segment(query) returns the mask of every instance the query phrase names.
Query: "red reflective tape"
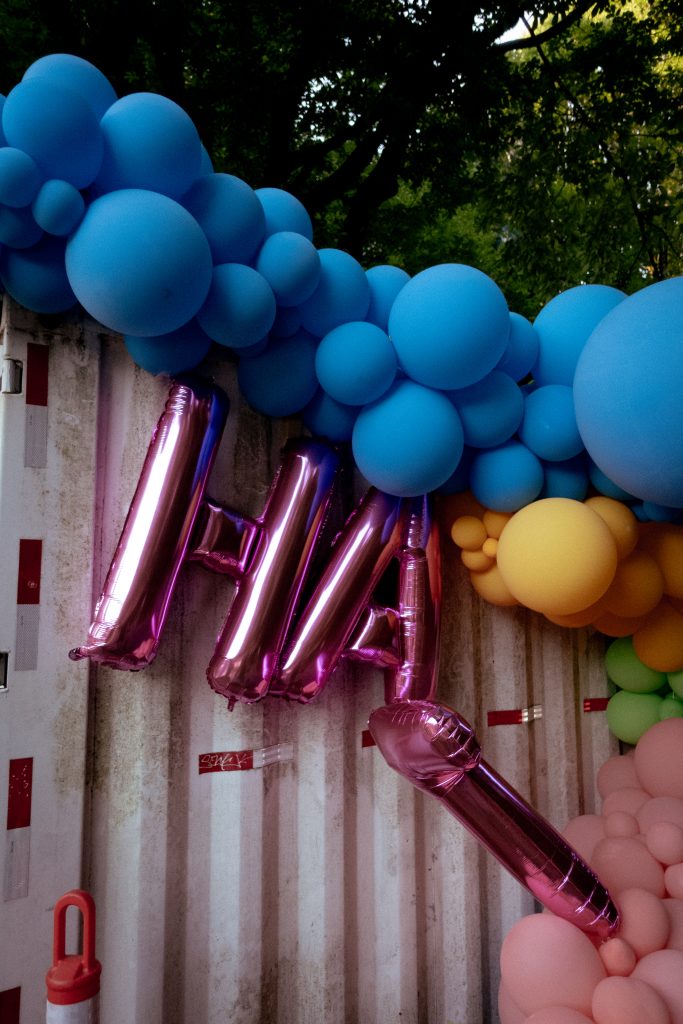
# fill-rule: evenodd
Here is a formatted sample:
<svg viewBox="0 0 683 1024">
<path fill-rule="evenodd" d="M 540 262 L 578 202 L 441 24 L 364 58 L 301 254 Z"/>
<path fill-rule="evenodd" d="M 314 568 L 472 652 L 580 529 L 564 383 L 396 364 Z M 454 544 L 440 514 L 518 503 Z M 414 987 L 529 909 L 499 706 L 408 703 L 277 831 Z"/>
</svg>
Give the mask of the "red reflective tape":
<svg viewBox="0 0 683 1024">
<path fill-rule="evenodd" d="M 583 711 L 587 712 L 604 711 L 607 707 L 609 700 L 606 696 L 599 698 L 585 698 L 583 702 Z"/>
<path fill-rule="evenodd" d="M 40 592 L 42 549 L 42 540 L 26 539 L 19 539 L 19 561 L 17 595 L 17 605 L 36 605 L 40 603 Z"/>
<path fill-rule="evenodd" d="M 20 1012 L 21 990 L 20 986 L 11 989 L 0 991 L 0 1024 L 20 1024 Z"/>
<path fill-rule="evenodd" d="M 220 772 L 248 770 L 254 767 L 253 749 L 243 751 L 221 752 L 199 754 L 198 762 L 198 774 Z"/>
<path fill-rule="evenodd" d="M 9 776 L 7 814 L 7 830 L 28 827 L 31 821 L 33 758 L 12 759 L 9 763 Z"/>
<path fill-rule="evenodd" d="M 363 730 L 361 738 L 361 742 L 362 748 L 374 746 L 376 745 L 371 733 L 369 730 Z"/>
<path fill-rule="evenodd" d="M 523 713 L 522 709 L 514 709 L 512 710 L 499 710 L 487 712 L 487 722 L 488 726 L 520 724 L 524 721 Z"/>
<path fill-rule="evenodd" d="M 48 402 L 48 362 L 49 350 L 48 346 L 32 343 L 28 343 L 27 348 L 25 383 L 25 400 L 28 405 L 47 406 Z"/>
</svg>

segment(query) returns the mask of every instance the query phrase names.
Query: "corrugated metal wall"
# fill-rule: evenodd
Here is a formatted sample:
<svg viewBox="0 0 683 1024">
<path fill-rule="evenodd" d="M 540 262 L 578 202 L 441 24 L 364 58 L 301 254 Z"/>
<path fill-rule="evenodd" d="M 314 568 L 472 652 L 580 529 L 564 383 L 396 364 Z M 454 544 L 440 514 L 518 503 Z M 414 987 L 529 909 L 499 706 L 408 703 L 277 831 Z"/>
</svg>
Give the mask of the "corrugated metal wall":
<svg viewBox="0 0 683 1024">
<path fill-rule="evenodd" d="M 6 306 L 5 354 L 21 351 L 27 340 L 49 345 L 48 466 L 39 480 L 31 470 L 11 503 L 6 490 L 12 449 L 21 441 L 3 413 L 3 546 L 11 553 L 25 516 L 35 516 L 47 553 L 43 579 L 38 670 L 26 675 L 9 671 L 9 689 L 0 700 L 4 773 L 9 757 L 41 755 L 36 773 L 29 896 L 3 903 L 3 924 L 19 936 L 27 958 L 5 956 L 0 966 L 0 991 L 22 985 L 22 1024 L 35 1024 L 44 997 L 42 977 L 50 961 L 51 907 L 65 889 L 80 883 L 94 894 L 98 913 L 97 955 L 103 964 L 102 1024 L 474 1024 L 497 1021 L 498 950 L 510 925 L 533 907 L 530 897 L 438 806 L 391 771 L 375 747 L 362 745 L 369 712 L 384 699 L 381 673 L 356 664 L 340 669 L 317 703 L 302 707 L 269 700 L 231 712 L 205 681 L 205 670 L 231 597 L 233 584 L 194 565 L 184 566 L 157 661 L 142 673 L 126 673 L 67 660 L 68 649 L 83 642 L 169 384 L 135 368 L 120 341 L 77 323 L 54 332 L 11 304 Z M 559 828 L 572 816 L 595 809 L 595 770 L 616 748 L 602 715 L 583 712 L 583 698 L 606 695 L 602 638 L 553 626 L 523 609 L 497 609 L 483 603 L 472 590 L 454 545 L 443 542 L 444 617 L 439 697 L 474 724 L 487 760 Z M 230 363 L 216 363 L 211 369 L 232 400 L 229 421 L 209 488 L 212 497 L 250 515 L 259 515 L 285 439 L 299 431 L 296 421 L 267 421 L 240 400 Z M 257 770 L 199 774 L 200 753 L 258 749 L 280 743 L 292 745 L 293 759 Z M 487 711 L 542 705 L 542 718 L 529 724 L 489 727 Z M 3 564 L 3 613 L 11 652 L 15 568 L 14 555 Z"/>
</svg>

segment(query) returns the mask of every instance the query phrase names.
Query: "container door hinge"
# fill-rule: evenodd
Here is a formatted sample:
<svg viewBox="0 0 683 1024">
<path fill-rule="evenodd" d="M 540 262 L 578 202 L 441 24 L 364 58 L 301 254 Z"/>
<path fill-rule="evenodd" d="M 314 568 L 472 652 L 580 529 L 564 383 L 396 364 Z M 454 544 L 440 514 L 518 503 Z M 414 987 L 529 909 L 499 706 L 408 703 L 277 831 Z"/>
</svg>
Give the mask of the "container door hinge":
<svg viewBox="0 0 683 1024">
<path fill-rule="evenodd" d="M 5 394 L 20 394 L 22 391 L 23 365 L 21 361 L 8 357 L 4 357 L 0 365 L 0 393 Z"/>
</svg>

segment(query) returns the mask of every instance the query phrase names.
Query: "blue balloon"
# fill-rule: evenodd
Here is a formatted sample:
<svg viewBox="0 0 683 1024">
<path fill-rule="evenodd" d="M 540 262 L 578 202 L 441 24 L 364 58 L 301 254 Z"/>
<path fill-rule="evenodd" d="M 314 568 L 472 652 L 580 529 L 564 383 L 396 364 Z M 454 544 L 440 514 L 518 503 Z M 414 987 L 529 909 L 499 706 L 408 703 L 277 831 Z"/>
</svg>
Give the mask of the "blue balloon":
<svg viewBox="0 0 683 1024">
<path fill-rule="evenodd" d="M 588 494 L 589 484 L 585 455 L 583 453 L 573 458 L 565 461 L 553 462 L 543 462 L 544 486 L 538 498 L 557 497 L 563 497 L 583 501 Z"/>
<path fill-rule="evenodd" d="M 25 249 L 33 246 L 43 237 L 43 230 L 36 222 L 29 207 L 16 208 L 5 206 L 0 206 L 0 243 L 15 249 Z"/>
<path fill-rule="evenodd" d="M 478 449 L 476 449 L 465 446 L 460 460 L 455 470 L 451 475 L 436 491 L 441 494 L 454 494 L 461 493 L 469 489 L 469 476 L 472 463 Z"/>
<path fill-rule="evenodd" d="M 552 384 L 539 387 L 525 397 L 523 418 L 519 430 L 519 437 L 528 448 L 542 459 L 549 461 L 564 461 L 577 455 L 585 448 L 578 430 L 574 408 L 574 397 L 571 387 L 557 384 Z"/>
<path fill-rule="evenodd" d="M 289 416 L 299 412 L 311 401 L 317 389 L 317 381 L 314 368 L 315 351 L 316 345 L 315 340 L 303 330 L 289 338 L 272 340 L 264 352 L 252 358 L 240 359 L 238 366 L 238 380 L 241 391 L 250 405 L 263 414 L 274 417 Z"/>
<path fill-rule="evenodd" d="M 634 496 L 620 487 L 608 478 L 595 464 L 591 459 L 588 459 L 588 472 L 590 482 L 599 493 L 605 496 L 610 497 L 623 502 L 629 502 L 634 500 Z"/>
<path fill-rule="evenodd" d="M 405 379 L 396 382 L 385 396 L 360 411 L 354 427 L 352 441 L 353 453 L 359 470 L 371 484 L 388 493 L 408 497 L 428 493 L 441 486 L 455 470 L 463 453 L 463 431 L 456 409 L 444 394 Z"/>
<path fill-rule="evenodd" d="M 2 126 L 9 145 L 24 151 L 33 158 L 45 178 L 62 178 L 78 189 L 91 185 L 100 169 L 104 151 L 102 131 L 95 115 L 90 107 L 79 94 L 46 78 L 34 78 L 22 82 L 13 88 L 7 97 L 2 112 Z"/>
<path fill-rule="evenodd" d="M 359 408 L 337 402 L 322 389 L 318 389 L 313 398 L 301 413 L 303 423 L 314 436 L 326 437 L 333 442 L 347 441 L 351 439 L 355 422 L 358 414 Z"/>
<path fill-rule="evenodd" d="M 63 240 L 44 236 L 33 248 L 18 250 L 4 248 L 0 256 L 0 278 L 5 289 L 18 303 L 35 313 L 50 314 L 66 312 L 78 303 L 68 280 L 64 264 L 65 244 Z"/>
<path fill-rule="evenodd" d="M 0 148 L 0 203 L 13 207 L 25 207 L 33 201 L 42 183 L 43 176 L 34 160 L 22 150 L 11 147 Z"/>
<path fill-rule="evenodd" d="M 283 231 L 291 231 L 302 235 L 311 242 L 313 237 L 313 229 L 310 216 L 301 201 L 293 195 L 282 189 L 271 187 L 263 187 L 256 190 L 256 195 L 264 212 L 265 220 L 265 237 Z"/>
<path fill-rule="evenodd" d="M 256 254 L 264 237 L 265 229 L 265 215 L 254 190 L 243 180 L 231 174 L 218 173 L 199 177 L 183 198 L 183 204 L 196 219 L 206 234 L 215 264 L 231 262 L 249 263 Z"/>
<path fill-rule="evenodd" d="M 251 267 L 236 263 L 225 263 L 214 267 L 211 285 L 205 302 L 197 314 L 197 320 L 205 332 L 215 341 L 223 345 L 237 349 L 255 344 L 267 335 L 274 321 L 276 305 L 272 290 L 264 277 Z"/>
<path fill-rule="evenodd" d="M 559 384 L 572 386 L 576 367 L 579 357 L 591 333 L 602 319 L 627 296 L 621 291 L 608 285 L 579 285 L 561 293 L 549 301 L 535 319 L 534 325 L 539 341 L 538 355 L 532 369 L 533 377 L 538 385 Z"/>
<path fill-rule="evenodd" d="M 302 235 L 292 232 L 284 231 L 269 235 L 261 247 L 256 262 L 256 269 L 265 277 L 272 289 L 278 304 L 285 307 L 297 306 L 309 298 L 317 286 L 321 271 L 320 257 L 312 242 Z"/>
<path fill-rule="evenodd" d="M 42 185 L 32 205 L 32 212 L 37 224 L 48 233 L 59 236 L 70 235 L 80 222 L 85 212 L 85 203 L 81 193 L 68 182 L 57 179 L 50 179 Z"/>
<path fill-rule="evenodd" d="M 683 276 L 649 286 L 621 302 L 603 319 L 589 338 L 578 362 L 574 383 L 574 395 L 578 428 L 591 457 L 604 474 L 626 491 L 645 501 L 676 508 L 683 506 Z"/>
<path fill-rule="evenodd" d="M 318 285 L 312 295 L 300 307 L 302 325 L 310 333 L 320 338 L 340 324 L 364 319 L 370 302 L 370 288 L 364 271 L 358 260 L 340 249 L 327 248 L 319 250 L 321 273 Z"/>
<path fill-rule="evenodd" d="M 298 308 L 294 307 L 280 307 L 276 308 L 276 315 L 271 330 L 271 334 L 275 337 L 289 337 L 296 333 L 301 327 L 301 317 Z"/>
<path fill-rule="evenodd" d="M 470 489 L 479 502 L 488 508 L 503 512 L 514 512 L 533 501 L 540 495 L 544 482 L 543 468 L 540 461 L 525 445 L 518 441 L 512 440 L 497 448 L 483 450 L 475 456 L 470 472 Z"/>
<path fill-rule="evenodd" d="M 506 300 L 493 280 L 477 269 L 459 264 L 442 264 L 422 271 L 405 284 L 394 301 L 389 318 L 389 333 L 397 352 L 400 364 L 410 378 L 428 386 L 447 390 L 465 387 L 480 380 L 496 366 L 502 356 L 508 341 L 510 321 Z"/>
<path fill-rule="evenodd" d="M 449 392 L 449 396 L 457 409 L 463 426 L 465 444 L 477 448 L 495 447 L 512 437 L 521 422 L 524 406 L 524 400 L 519 387 L 508 374 L 494 369 L 486 377 L 469 387 Z"/>
<path fill-rule="evenodd" d="M 101 169 L 95 183 L 95 189 L 100 194 L 118 189 L 147 189 L 179 200 L 199 176 L 202 162 L 202 147 L 196 128 L 188 114 L 172 100 L 154 93 L 140 92 L 128 95 L 118 100 L 109 107 L 100 122 L 104 141 L 104 154 Z"/>
<path fill-rule="evenodd" d="M 678 523 L 683 522 L 683 509 L 679 508 L 673 508 L 657 504 L 649 501 L 642 502 L 643 511 L 648 521 Z"/>
<path fill-rule="evenodd" d="M 356 321 L 340 325 L 327 334 L 321 341 L 316 354 L 316 373 L 322 388 L 333 398 L 340 402 L 351 405 L 364 405 L 377 399 L 388 390 L 396 377 L 397 367 L 396 354 L 386 333 L 375 325 L 364 321 Z"/>
<path fill-rule="evenodd" d="M 55 83 L 68 87 L 81 96 L 88 103 L 99 122 L 105 112 L 116 100 L 116 94 L 110 82 L 100 70 L 85 59 L 71 54 L 61 53 L 54 53 L 40 58 L 30 65 L 23 77 L 24 81 L 35 78 L 46 78 Z"/>
<path fill-rule="evenodd" d="M 136 364 L 153 375 L 164 374 L 171 376 L 190 370 L 199 365 L 209 352 L 212 341 L 194 320 L 174 331 L 160 336 L 142 338 L 127 336 L 124 339 L 126 347 Z"/>
<path fill-rule="evenodd" d="M 211 285 L 212 265 L 209 245 L 199 225 L 185 209 L 169 197 L 145 190 L 119 190 L 97 198 L 88 208 L 82 221 L 67 243 L 66 270 L 74 293 L 88 313 L 105 326 L 121 334 L 144 337 L 168 333 L 190 321 L 203 304 Z"/>
<path fill-rule="evenodd" d="M 366 319 L 383 330 L 388 332 L 389 315 L 394 301 L 399 292 L 410 279 L 409 274 L 403 269 L 393 265 L 378 265 L 366 270 L 366 276 L 370 286 L 371 297 Z"/>
<path fill-rule="evenodd" d="M 527 319 L 515 312 L 510 312 L 510 332 L 507 345 L 503 355 L 496 368 L 508 374 L 514 380 L 518 382 L 524 379 L 530 372 L 538 357 L 539 345 L 539 339 L 534 327 Z"/>
</svg>

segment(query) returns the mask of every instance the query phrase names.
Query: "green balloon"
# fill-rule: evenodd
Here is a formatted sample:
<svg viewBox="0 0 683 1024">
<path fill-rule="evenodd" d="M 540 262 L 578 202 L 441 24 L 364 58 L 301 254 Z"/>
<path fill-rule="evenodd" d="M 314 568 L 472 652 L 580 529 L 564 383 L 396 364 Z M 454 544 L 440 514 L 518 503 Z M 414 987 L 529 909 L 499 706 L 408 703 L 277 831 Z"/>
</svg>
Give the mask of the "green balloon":
<svg viewBox="0 0 683 1024">
<path fill-rule="evenodd" d="M 660 720 L 676 717 L 683 717 L 683 700 L 672 693 L 662 699 L 659 711 Z"/>
<path fill-rule="evenodd" d="M 621 637 L 612 642 L 605 655 L 605 665 L 608 676 L 619 687 L 632 693 L 651 693 L 661 688 L 667 681 L 666 674 L 650 668 L 640 660 L 634 649 L 631 637 Z"/>
<path fill-rule="evenodd" d="M 683 669 L 669 674 L 668 675 L 668 682 L 674 694 L 679 697 L 683 698 Z"/>
<path fill-rule="evenodd" d="M 663 698 L 653 694 L 632 693 L 625 690 L 619 690 L 613 695 L 608 703 L 606 712 L 608 725 L 611 731 L 616 737 L 624 742 L 635 745 L 641 737 L 649 728 L 660 720 L 660 706 Z"/>
</svg>

